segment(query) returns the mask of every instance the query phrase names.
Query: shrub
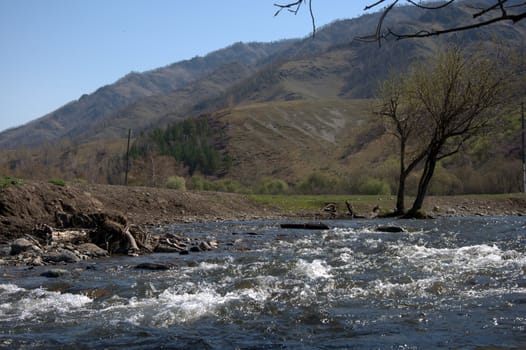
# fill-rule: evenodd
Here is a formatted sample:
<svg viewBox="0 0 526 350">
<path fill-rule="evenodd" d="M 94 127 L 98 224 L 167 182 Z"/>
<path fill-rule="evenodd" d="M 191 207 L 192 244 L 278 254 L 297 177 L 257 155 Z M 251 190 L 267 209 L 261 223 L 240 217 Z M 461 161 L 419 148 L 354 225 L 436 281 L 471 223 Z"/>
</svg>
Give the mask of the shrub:
<svg viewBox="0 0 526 350">
<path fill-rule="evenodd" d="M 374 178 L 366 178 L 360 185 L 358 189 L 360 194 L 369 195 L 387 195 L 391 194 L 391 190 L 389 185 L 386 181 Z"/>
<path fill-rule="evenodd" d="M 215 190 L 212 181 L 208 180 L 202 176 L 200 175 L 195 175 L 190 178 L 190 187 L 192 190 L 199 191 L 210 191 Z"/>
<path fill-rule="evenodd" d="M 234 180 L 226 179 L 222 179 L 224 180 L 215 181 L 215 183 L 220 183 L 224 189 L 224 191 L 234 193 L 239 193 L 244 191 L 243 186 L 238 182 Z"/>
<path fill-rule="evenodd" d="M 329 175 L 324 174 L 320 173 L 313 173 L 305 180 L 297 184 L 297 188 L 300 193 L 307 194 L 321 194 L 336 193 L 340 191 L 341 186 L 339 180 Z"/>
<path fill-rule="evenodd" d="M 438 163 L 435 169 L 435 172 L 431 181 L 428 191 L 429 195 L 450 195 L 464 192 L 463 191 L 463 185 L 460 179 L 456 177 L 453 173 L 443 168 L 442 164 Z"/>
<path fill-rule="evenodd" d="M 6 187 L 10 185 L 14 185 L 21 184 L 23 181 L 21 179 L 15 178 L 8 176 L 3 176 L 5 177 L 0 177 L 0 188 L 2 188 Z"/>
<path fill-rule="evenodd" d="M 165 184 L 167 188 L 177 190 L 186 190 L 186 182 L 184 178 L 179 176 L 169 176 Z"/>
<path fill-rule="evenodd" d="M 286 182 L 280 179 L 264 178 L 258 184 L 255 191 L 259 194 L 285 194 L 288 190 L 288 186 Z"/>
<path fill-rule="evenodd" d="M 86 184 L 89 182 L 86 179 L 82 178 L 76 178 L 72 180 L 73 183 L 82 184 Z"/>
<path fill-rule="evenodd" d="M 197 191 L 209 191 L 226 192 L 239 193 L 245 191 L 242 185 L 238 182 L 234 180 L 227 179 L 215 180 L 209 180 L 200 175 L 193 175 L 190 180 L 190 189 Z"/>
<path fill-rule="evenodd" d="M 66 181 L 63 179 L 57 178 L 53 178 L 48 181 L 49 183 L 57 186 L 61 186 L 62 187 L 66 185 Z"/>
</svg>

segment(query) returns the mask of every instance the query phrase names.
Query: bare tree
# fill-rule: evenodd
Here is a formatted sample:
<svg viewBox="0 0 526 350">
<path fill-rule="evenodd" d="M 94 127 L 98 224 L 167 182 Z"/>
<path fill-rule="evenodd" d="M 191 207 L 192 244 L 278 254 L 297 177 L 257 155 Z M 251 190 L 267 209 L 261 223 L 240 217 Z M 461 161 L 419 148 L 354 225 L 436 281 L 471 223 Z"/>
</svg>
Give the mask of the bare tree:
<svg viewBox="0 0 526 350">
<path fill-rule="evenodd" d="M 382 96 L 382 105 L 379 114 L 386 116 L 390 124 L 390 129 L 400 142 L 400 192 L 404 191 L 403 181 L 420 163 L 423 168 L 420 177 L 415 201 L 406 215 L 410 217 L 418 216 L 438 162 L 461 151 L 466 141 L 490 128 L 498 116 L 499 110 L 506 100 L 506 89 L 511 79 L 502 72 L 502 65 L 494 59 L 487 59 L 478 52 L 468 56 L 457 47 L 438 54 L 434 60 L 425 64 L 418 64 L 402 79 L 390 81 L 384 85 Z M 406 166 L 405 160 L 409 153 L 407 146 L 412 141 L 412 154 Z M 397 202 L 397 210 L 404 209 Z M 403 197 L 403 193 L 398 193 L 399 197 Z"/>
<path fill-rule="evenodd" d="M 397 139 L 399 148 L 399 172 L 397 194 L 396 210 L 395 215 L 401 215 L 405 213 L 405 195 L 406 181 L 408 177 L 412 172 L 421 162 L 425 158 L 427 150 L 421 146 L 424 144 L 423 139 L 426 129 L 424 114 L 418 100 L 410 80 L 403 73 L 392 77 L 381 84 L 379 90 L 379 105 L 374 113 L 385 118 L 387 132 L 394 136 Z"/>
<path fill-rule="evenodd" d="M 526 18 L 526 1 L 520 0 L 488 0 L 484 1 L 462 0 L 433 1 L 425 2 L 413 0 L 377 0 L 364 7 L 364 11 L 376 9 L 383 7 L 382 12 L 377 25 L 375 33 L 357 39 L 368 41 L 380 41 L 385 38 L 392 37 L 399 39 L 437 36 L 443 34 L 468 30 L 485 26 L 504 21 L 509 22 L 516 23 Z M 403 4 L 431 11 L 438 11 L 456 5 L 463 6 L 471 11 L 470 15 L 465 19 L 461 25 L 443 28 L 444 29 L 422 29 L 415 32 L 405 33 L 401 33 L 394 29 L 385 27 L 386 20 L 395 7 Z M 287 10 L 297 15 L 303 4 L 308 6 L 312 21 L 313 33 L 315 33 L 316 29 L 315 17 L 312 8 L 312 4 L 313 0 L 296 0 L 298 1 L 289 2 L 282 4 L 274 4 L 278 9 L 275 15 L 277 15 L 283 10 Z"/>
</svg>

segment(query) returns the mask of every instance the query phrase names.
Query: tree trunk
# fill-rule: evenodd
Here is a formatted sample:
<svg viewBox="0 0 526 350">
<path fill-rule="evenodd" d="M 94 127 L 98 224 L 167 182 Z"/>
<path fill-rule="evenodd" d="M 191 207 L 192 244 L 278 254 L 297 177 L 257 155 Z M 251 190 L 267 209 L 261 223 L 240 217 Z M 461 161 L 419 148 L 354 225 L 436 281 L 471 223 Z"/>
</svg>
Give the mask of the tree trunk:
<svg viewBox="0 0 526 350">
<path fill-rule="evenodd" d="M 400 178 L 399 180 L 397 196 L 396 209 L 395 215 L 403 215 L 405 211 L 405 187 L 406 175 L 404 174 L 400 174 Z"/>
<path fill-rule="evenodd" d="M 400 144 L 400 169 L 399 182 L 398 186 L 397 195 L 396 210 L 395 215 L 400 215 L 404 214 L 405 210 L 405 182 L 408 174 L 405 168 L 405 142 L 402 140 Z"/>
<path fill-rule="evenodd" d="M 411 208 L 404 217 L 411 218 L 418 217 L 418 213 L 421 209 L 431 180 L 433 176 L 436 167 L 437 159 L 437 152 L 431 152 L 428 156 L 426 160 L 424 170 L 420 179 L 418 187 L 418 191 L 414 202 Z"/>
<path fill-rule="evenodd" d="M 405 156 L 406 149 L 405 142 L 401 142 L 400 147 L 400 171 L 398 187 L 397 195 L 396 210 L 394 214 L 397 216 L 405 215 L 405 187 L 407 178 L 416 167 L 424 158 L 427 152 L 422 152 L 412 160 L 406 168 L 405 161 L 406 161 Z"/>
</svg>

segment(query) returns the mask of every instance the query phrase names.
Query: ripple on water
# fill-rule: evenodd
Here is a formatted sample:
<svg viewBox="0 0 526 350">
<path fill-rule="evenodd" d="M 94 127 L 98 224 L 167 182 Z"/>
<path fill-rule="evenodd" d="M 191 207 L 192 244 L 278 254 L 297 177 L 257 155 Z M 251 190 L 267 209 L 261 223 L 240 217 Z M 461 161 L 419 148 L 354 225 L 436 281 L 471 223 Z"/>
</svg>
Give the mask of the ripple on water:
<svg viewBox="0 0 526 350">
<path fill-rule="evenodd" d="M 43 339 L 41 346 L 61 345 L 59 337 L 69 332 L 76 335 L 62 344 L 73 344 L 79 341 L 86 347 L 114 347 L 137 343 L 136 348 L 147 348 L 155 341 L 168 345 L 179 339 L 181 345 L 198 343 L 207 348 L 234 347 L 271 348 L 276 345 L 293 348 L 317 348 L 322 344 L 328 347 L 385 348 L 492 347 L 506 339 L 506 346 L 517 347 L 523 343 L 526 324 L 525 234 L 523 229 L 526 219 L 510 221 L 475 218 L 462 220 L 409 221 L 400 223 L 410 232 L 396 233 L 376 233 L 374 222 L 335 222 L 336 229 L 311 232 L 294 232 L 283 230 L 267 222 L 224 226 L 217 224 L 181 226 L 176 230 L 205 237 L 208 231 L 215 239 L 230 244 L 217 251 L 186 256 L 158 255 L 156 261 L 168 261 L 177 268 L 167 271 L 138 271 L 117 260 L 87 273 L 73 274 L 70 283 L 86 286 L 86 290 L 100 289 L 112 293 L 93 299 L 83 295 L 79 286 L 56 293 L 45 287 L 21 288 L 17 282 L 0 284 L 0 325 L 3 331 L 17 332 L 16 336 L 0 336 L 2 343 L 31 346 L 31 338 Z M 231 232 L 258 232 L 250 237 L 233 238 Z M 14 330 L 8 325 L 16 321 L 23 326 Z M 48 321 L 55 319 L 64 320 L 60 327 Z M 78 327 L 80 319 L 86 329 L 83 333 Z"/>
</svg>

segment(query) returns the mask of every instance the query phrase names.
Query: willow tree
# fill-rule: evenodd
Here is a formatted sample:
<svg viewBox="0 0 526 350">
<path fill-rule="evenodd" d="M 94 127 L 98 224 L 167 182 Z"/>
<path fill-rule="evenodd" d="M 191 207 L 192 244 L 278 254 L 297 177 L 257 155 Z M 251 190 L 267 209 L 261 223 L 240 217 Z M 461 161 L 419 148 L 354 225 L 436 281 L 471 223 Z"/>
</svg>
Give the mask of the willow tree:
<svg viewBox="0 0 526 350">
<path fill-rule="evenodd" d="M 459 48 L 453 48 L 437 54 L 434 59 L 414 66 L 412 70 L 401 78 L 384 83 L 379 113 L 387 117 L 388 129 L 400 140 L 400 182 L 398 193 L 397 211 L 403 211 L 403 199 L 405 188 L 405 178 L 420 165 L 422 170 L 419 179 L 416 199 L 406 215 L 410 217 L 416 217 L 422 206 L 438 162 L 461 151 L 465 142 L 491 128 L 505 100 L 508 78 L 503 73 L 501 66 L 497 60 L 483 57 L 479 52 L 468 55 Z M 406 164 L 407 157 L 411 160 Z"/>
</svg>

